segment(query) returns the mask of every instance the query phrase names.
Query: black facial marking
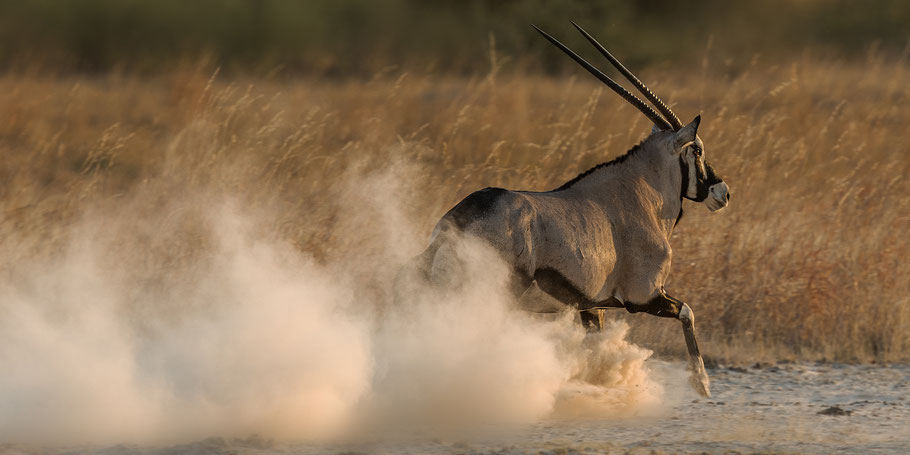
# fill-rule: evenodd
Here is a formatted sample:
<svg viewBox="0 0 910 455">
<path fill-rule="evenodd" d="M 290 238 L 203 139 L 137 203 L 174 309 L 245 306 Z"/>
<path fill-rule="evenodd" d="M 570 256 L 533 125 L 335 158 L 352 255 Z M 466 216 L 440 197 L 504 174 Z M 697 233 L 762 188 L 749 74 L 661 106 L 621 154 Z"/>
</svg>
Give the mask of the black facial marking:
<svg viewBox="0 0 910 455">
<path fill-rule="evenodd" d="M 697 202 L 703 202 L 709 195 L 710 191 L 710 187 L 723 181 L 715 172 L 712 166 L 703 160 L 704 166 L 704 171 L 702 171 L 702 166 L 696 166 L 695 170 L 696 184 L 696 193 L 695 197 L 689 197 L 687 190 L 689 185 L 688 178 L 688 164 L 681 155 L 681 170 L 683 174 L 682 182 L 683 180 L 681 195 L 685 198 Z M 700 159 L 696 157 L 696 160 Z"/>
<path fill-rule="evenodd" d="M 679 161 L 680 161 L 681 174 L 682 176 L 681 182 L 681 186 L 680 199 L 687 197 L 687 193 L 689 184 L 689 171 L 688 164 L 685 159 L 685 155 L 680 155 Z"/>
<path fill-rule="evenodd" d="M 722 182 L 719 176 L 717 176 L 712 166 L 705 161 L 705 173 L 698 176 L 697 195 L 696 201 L 700 202 L 705 200 L 709 195 L 711 186 Z"/>
<path fill-rule="evenodd" d="M 709 194 L 709 188 L 710 186 L 707 182 L 707 174 L 702 172 L 702 167 L 697 165 L 696 170 L 696 177 L 697 181 L 696 188 L 696 196 L 693 200 L 700 202 L 704 201 Z M 705 163 L 704 167 L 707 172 L 709 166 Z"/>
<path fill-rule="evenodd" d="M 501 188 L 486 188 L 472 193 L 461 201 L 454 207 L 448 211 L 444 217 L 452 220 L 455 225 L 459 230 L 463 230 L 473 221 L 480 219 L 489 212 L 500 198 L 509 191 Z"/>
<path fill-rule="evenodd" d="M 709 187 L 719 183 L 722 183 L 723 181 L 716 173 L 714 169 L 711 165 L 706 162 L 705 164 L 706 170 L 706 177 L 705 175 L 706 186 Z"/>
<path fill-rule="evenodd" d="M 679 223 L 682 218 L 684 213 L 683 211 L 682 200 L 687 195 L 689 176 L 688 165 L 685 160 L 682 154 L 679 159 L 680 163 L 681 175 L 680 204 L 680 208 L 675 222 L 674 223 L 674 227 Z"/>
</svg>

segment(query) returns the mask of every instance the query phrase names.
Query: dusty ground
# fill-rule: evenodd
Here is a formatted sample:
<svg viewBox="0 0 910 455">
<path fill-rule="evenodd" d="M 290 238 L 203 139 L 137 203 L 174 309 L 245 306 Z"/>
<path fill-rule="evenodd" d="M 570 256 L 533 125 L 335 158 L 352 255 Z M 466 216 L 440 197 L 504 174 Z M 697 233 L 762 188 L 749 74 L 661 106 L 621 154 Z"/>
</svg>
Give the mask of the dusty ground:
<svg viewBox="0 0 910 455">
<path fill-rule="evenodd" d="M 649 365 L 656 376 L 670 378 L 663 384 L 668 394 L 680 394 L 676 404 L 654 415 L 620 419 L 548 420 L 524 428 L 498 431 L 498 435 L 467 438 L 413 436 L 393 441 L 373 437 L 357 443 L 285 443 L 257 437 L 227 439 L 215 437 L 194 443 L 163 447 L 130 446 L 49 448 L 7 445 L 0 449 L 1 454 L 34 453 L 162 454 L 183 453 L 232 454 L 334 453 L 363 454 L 561 454 L 584 453 L 637 454 L 670 453 L 714 454 L 777 453 L 820 454 L 832 453 L 899 454 L 910 451 L 910 400 L 906 399 L 910 384 L 910 365 L 785 364 L 744 367 L 719 366 L 711 370 L 714 395 L 711 399 L 696 399 L 677 375 L 667 374 L 682 368 L 681 364 L 651 360 Z"/>
</svg>

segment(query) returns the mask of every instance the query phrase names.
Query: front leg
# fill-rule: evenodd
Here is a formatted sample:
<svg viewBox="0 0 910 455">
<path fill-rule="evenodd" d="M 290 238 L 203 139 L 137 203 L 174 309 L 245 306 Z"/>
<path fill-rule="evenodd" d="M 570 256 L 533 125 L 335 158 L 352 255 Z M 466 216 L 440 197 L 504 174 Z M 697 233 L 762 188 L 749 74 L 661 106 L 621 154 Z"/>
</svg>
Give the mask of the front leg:
<svg viewBox="0 0 910 455">
<path fill-rule="evenodd" d="M 663 289 L 659 289 L 656 295 L 645 304 L 625 303 L 625 307 L 630 313 L 643 312 L 662 317 L 672 317 L 681 321 L 685 340 L 689 356 L 689 366 L 692 371 L 690 382 L 699 394 L 705 397 L 710 397 L 710 381 L 705 369 L 703 359 L 699 350 L 695 333 L 694 313 L 687 304 L 666 294 Z"/>
<path fill-rule="evenodd" d="M 690 377 L 690 381 L 697 391 L 703 396 L 710 398 L 710 381 L 707 374 L 702 357 L 699 350 L 695 334 L 694 313 L 687 304 L 682 303 L 682 307 L 679 313 L 679 319 L 682 323 L 683 327 L 684 336 L 689 356 L 689 364 L 693 373 Z"/>
</svg>

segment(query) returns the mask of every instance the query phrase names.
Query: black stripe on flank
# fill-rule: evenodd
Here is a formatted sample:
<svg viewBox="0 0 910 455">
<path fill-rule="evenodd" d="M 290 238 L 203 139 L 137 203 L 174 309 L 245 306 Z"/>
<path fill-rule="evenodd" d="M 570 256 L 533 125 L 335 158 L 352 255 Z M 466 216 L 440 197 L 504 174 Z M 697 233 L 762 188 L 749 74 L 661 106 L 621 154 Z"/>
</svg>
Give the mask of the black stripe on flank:
<svg viewBox="0 0 910 455">
<path fill-rule="evenodd" d="M 542 268 L 535 271 L 533 278 L 540 289 L 561 302 L 568 305 L 591 306 L 594 302 L 557 270 L 550 268 Z"/>
<path fill-rule="evenodd" d="M 574 306 L 580 310 L 584 310 L 594 308 L 602 308 L 613 307 L 622 308 L 623 304 L 612 296 L 602 301 L 596 301 L 590 298 L 586 295 L 557 270 L 550 268 L 542 268 L 535 271 L 533 278 L 540 289 L 554 298 L 563 303 L 570 306 Z"/>
</svg>

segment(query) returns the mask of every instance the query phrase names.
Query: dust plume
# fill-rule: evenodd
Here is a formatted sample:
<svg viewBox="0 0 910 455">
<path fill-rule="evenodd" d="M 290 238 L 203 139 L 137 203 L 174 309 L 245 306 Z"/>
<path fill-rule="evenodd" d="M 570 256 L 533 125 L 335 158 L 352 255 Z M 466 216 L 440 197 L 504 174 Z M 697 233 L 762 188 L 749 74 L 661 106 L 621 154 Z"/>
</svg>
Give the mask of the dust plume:
<svg viewBox="0 0 910 455">
<path fill-rule="evenodd" d="M 155 442 L 254 433 L 288 439 L 343 438 L 359 429 L 419 422 L 428 427 L 452 428 L 489 423 L 525 423 L 562 416 L 639 414 L 660 406 L 663 392 L 645 362 L 651 352 L 625 342 L 626 325 L 615 324 L 603 334 L 586 335 L 568 312 L 545 319 L 520 310 L 504 291 L 505 268 L 493 253 L 469 240 L 461 248 L 467 285 L 460 292 L 446 292 L 413 282 L 404 283 L 408 295 L 396 297 L 395 276 L 408 257 L 420 251 L 423 241 L 404 209 L 408 201 L 392 197 L 416 179 L 413 168 L 395 165 L 349 178 L 333 193 L 343 208 L 340 222 L 359 235 L 346 240 L 363 243 L 359 253 L 319 259 L 303 253 L 266 223 L 267 210 L 211 190 L 178 197 L 150 185 L 148 193 L 129 195 L 115 206 L 87 209 L 79 222 L 65 228 L 60 249 L 38 255 L 9 243 L 4 247 L 17 264 L 0 282 L 0 440 L 51 442 Z"/>
</svg>

